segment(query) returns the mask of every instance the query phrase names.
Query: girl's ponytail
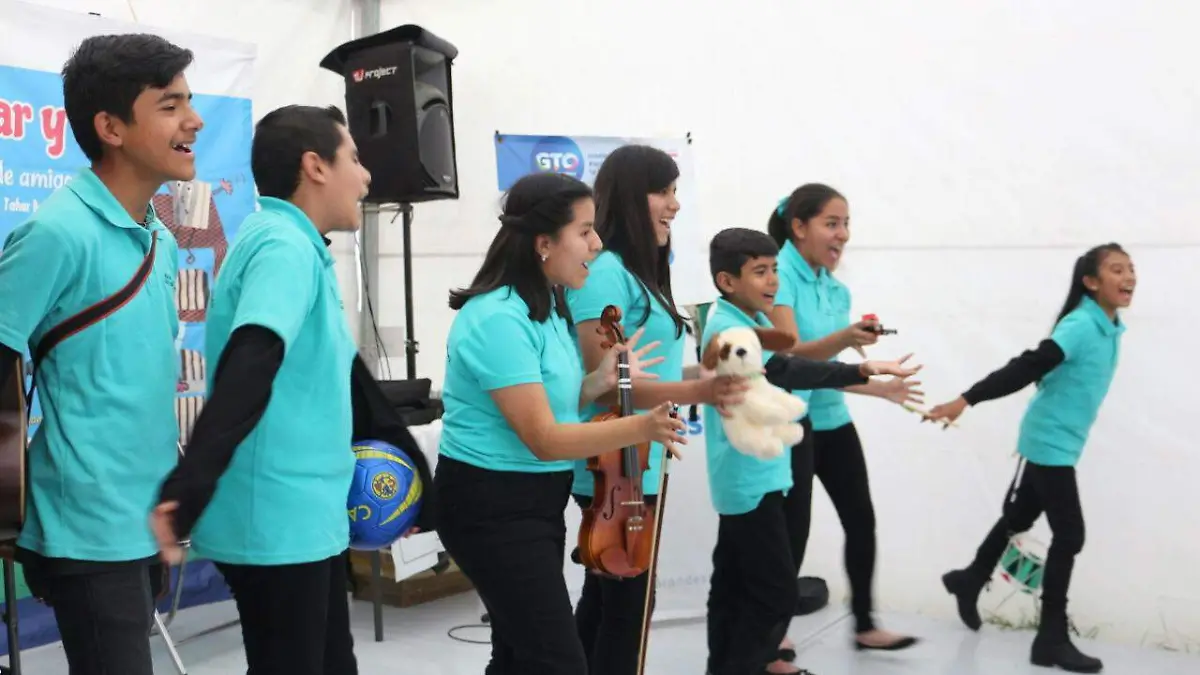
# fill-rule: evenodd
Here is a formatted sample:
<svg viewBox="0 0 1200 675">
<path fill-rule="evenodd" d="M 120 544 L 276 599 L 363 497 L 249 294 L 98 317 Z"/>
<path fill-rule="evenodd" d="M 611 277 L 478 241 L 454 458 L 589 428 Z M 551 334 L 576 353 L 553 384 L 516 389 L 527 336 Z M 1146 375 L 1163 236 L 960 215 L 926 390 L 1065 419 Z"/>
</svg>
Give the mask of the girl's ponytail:
<svg viewBox="0 0 1200 675">
<path fill-rule="evenodd" d="M 777 206 L 772 212 L 767 223 L 767 231 L 780 249 L 784 247 L 790 238 L 790 232 L 789 221 L 786 216 L 787 214 L 787 208 L 791 200 L 790 196 L 781 200 Z"/>
<path fill-rule="evenodd" d="M 788 196 L 780 201 L 768 220 L 767 232 L 781 249 L 792 238 L 791 223 L 796 219 L 806 223 L 821 213 L 830 200 L 837 198 L 846 199 L 837 190 L 824 184 L 810 183 L 801 186 Z"/>
</svg>

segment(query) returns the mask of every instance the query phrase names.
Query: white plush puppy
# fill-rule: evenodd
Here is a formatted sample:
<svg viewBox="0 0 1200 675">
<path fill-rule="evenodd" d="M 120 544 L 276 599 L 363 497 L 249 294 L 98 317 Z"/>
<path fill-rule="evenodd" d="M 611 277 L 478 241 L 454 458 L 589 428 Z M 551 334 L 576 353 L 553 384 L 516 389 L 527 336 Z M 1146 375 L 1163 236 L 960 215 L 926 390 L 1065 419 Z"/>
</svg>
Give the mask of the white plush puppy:
<svg viewBox="0 0 1200 675">
<path fill-rule="evenodd" d="M 803 439 L 804 431 L 799 421 L 808 408 L 802 399 L 768 382 L 764 375 L 763 348 L 775 351 L 785 349 L 794 344 L 794 338 L 780 330 L 762 328 L 736 327 L 724 331 L 712 337 L 704 353 L 703 366 L 719 375 L 735 375 L 749 378 L 750 389 L 745 393 L 742 402 L 728 408 L 729 415 L 721 419 L 730 445 L 744 454 L 762 459 L 773 459 Z"/>
</svg>

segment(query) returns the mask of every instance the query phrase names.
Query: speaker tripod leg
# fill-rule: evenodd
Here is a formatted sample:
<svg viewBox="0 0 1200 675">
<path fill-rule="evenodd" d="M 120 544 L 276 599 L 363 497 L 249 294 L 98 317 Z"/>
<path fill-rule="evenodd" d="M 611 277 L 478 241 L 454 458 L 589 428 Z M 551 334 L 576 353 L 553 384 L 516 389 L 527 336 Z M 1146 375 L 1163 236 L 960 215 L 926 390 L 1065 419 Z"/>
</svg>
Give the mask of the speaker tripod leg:
<svg viewBox="0 0 1200 675">
<path fill-rule="evenodd" d="M 382 567 L 381 552 L 377 550 L 371 552 L 372 603 L 373 607 L 374 635 L 376 642 L 382 642 L 384 638 L 383 631 L 382 604 Z"/>
</svg>

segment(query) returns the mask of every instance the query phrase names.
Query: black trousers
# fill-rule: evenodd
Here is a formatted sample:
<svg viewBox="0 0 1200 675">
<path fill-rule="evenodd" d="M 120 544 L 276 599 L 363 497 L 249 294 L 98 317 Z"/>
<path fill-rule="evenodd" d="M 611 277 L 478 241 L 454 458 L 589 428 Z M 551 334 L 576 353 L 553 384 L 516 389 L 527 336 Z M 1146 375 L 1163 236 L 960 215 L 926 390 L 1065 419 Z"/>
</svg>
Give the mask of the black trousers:
<svg viewBox="0 0 1200 675">
<path fill-rule="evenodd" d="M 710 585 L 707 623 L 710 672 L 714 675 L 760 675 L 768 664 L 777 659 L 779 645 L 785 636 L 798 601 L 797 574 L 790 542 L 790 527 L 784 495 L 778 491 L 765 495 L 756 509 L 748 513 L 734 516 L 721 515 L 716 546 L 713 553 L 713 573 Z"/>
<path fill-rule="evenodd" d="M 347 571 L 347 552 L 327 559 L 310 563 L 262 566 L 216 563 L 232 592 L 239 615 L 249 675 L 358 675 L 350 628 Z"/>
<path fill-rule="evenodd" d="M 68 664 L 69 675 L 154 675 L 149 641 L 153 620 L 153 600 L 149 561 L 110 563 L 45 558 L 27 551 L 19 551 L 18 556 L 32 595 L 45 601 L 54 611 Z"/>
<path fill-rule="evenodd" d="M 492 656 L 485 675 L 587 675 L 585 652 L 576 628 L 570 599 L 563 574 L 566 531 L 564 514 L 573 478 L 572 472 L 536 473 L 500 472 L 480 468 L 442 456 L 438 459 L 434 481 L 439 537 L 451 557 L 475 587 L 491 619 Z"/>
<path fill-rule="evenodd" d="M 575 611 L 576 626 L 588 660 L 588 675 L 636 675 L 649 580 L 649 572 L 636 577 L 617 579 L 590 573 L 586 574 L 581 596 Z M 591 497 L 573 495 L 574 501 L 585 510 L 593 502 Z M 646 495 L 647 502 L 655 503 L 655 495 Z M 650 609 L 653 610 L 655 598 L 650 599 Z"/>
<path fill-rule="evenodd" d="M 844 561 L 851 593 L 851 607 L 858 633 L 874 630 L 872 588 L 876 557 L 876 524 L 864 452 L 854 424 L 850 423 L 834 429 L 812 432 L 810 420 L 805 418 L 806 438 L 792 450 L 794 492 L 787 497 L 795 503 L 790 508 L 791 520 L 795 525 L 792 540 L 798 570 L 802 563 L 810 530 L 812 485 L 814 475 L 819 479 L 836 511 L 843 528 L 845 538 Z"/>
<path fill-rule="evenodd" d="M 1006 496 L 1001 516 L 978 549 L 974 560 L 967 570 L 978 579 L 986 580 L 999 561 L 1012 535 L 1027 532 L 1044 512 L 1053 533 L 1045 564 L 1042 589 L 1043 616 L 1061 616 L 1065 611 L 1067 596 L 1076 556 L 1082 549 L 1085 541 L 1085 527 L 1074 466 L 1044 466 L 1022 459 Z"/>
<path fill-rule="evenodd" d="M 815 460 L 813 432 L 810 419 L 806 417 L 801 421 L 805 438 L 791 449 L 791 465 L 793 481 L 793 488 L 785 497 L 785 506 L 788 522 L 788 537 L 794 565 L 798 574 L 804 561 L 808 539 L 810 534 L 814 467 Z"/>
</svg>

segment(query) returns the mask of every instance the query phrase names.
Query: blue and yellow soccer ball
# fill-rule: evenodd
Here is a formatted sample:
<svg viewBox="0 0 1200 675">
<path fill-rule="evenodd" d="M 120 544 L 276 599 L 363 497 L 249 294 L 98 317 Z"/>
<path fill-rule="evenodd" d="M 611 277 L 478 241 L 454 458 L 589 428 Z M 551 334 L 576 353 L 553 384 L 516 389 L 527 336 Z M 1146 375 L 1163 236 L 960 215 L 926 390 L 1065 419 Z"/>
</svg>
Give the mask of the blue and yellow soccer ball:
<svg viewBox="0 0 1200 675">
<path fill-rule="evenodd" d="M 423 485 L 413 462 L 403 451 L 385 442 L 374 440 L 357 441 L 353 447 L 356 465 L 347 505 L 350 524 L 350 547 L 359 550 L 376 550 L 388 547 L 412 527 L 419 517 L 423 500 Z"/>
</svg>

